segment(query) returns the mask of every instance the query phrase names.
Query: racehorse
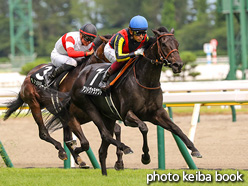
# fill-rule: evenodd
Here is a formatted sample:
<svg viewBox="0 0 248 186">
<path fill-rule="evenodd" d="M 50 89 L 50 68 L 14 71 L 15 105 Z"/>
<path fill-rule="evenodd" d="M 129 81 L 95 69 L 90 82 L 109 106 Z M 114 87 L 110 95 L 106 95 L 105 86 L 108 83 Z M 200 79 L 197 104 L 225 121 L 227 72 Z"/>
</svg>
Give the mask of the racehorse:
<svg viewBox="0 0 248 186">
<path fill-rule="evenodd" d="M 142 163 L 150 163 L 149 149 L 147 143 L 147 135 L 148 129 L 146 125 L 143 121 L 148 121 L 156 125 L 158 125 L 180 137 L 181 139 L 192 152 L 191 155 L 195 157 L 202 157 L 200 153 L 194 145 L 182 131 L 170 118 L 162 105 L 162 91 L 160 87 L 160 78 L 162 66 L 167 65 L 171 68 L 174 73 L 180 73 L 183 66 L 178 50 L 179 44 L 174 36 L 174 28 L 169 32 L 164 26 L 156 30 L 152 30 L 156 37 L 149 37 L 150 43 L 145 50 L 144 55 L 136 60 L 127 70 L 125 75 L 120 78 L 118 85 L 111 87 L 110 95 L 119 114 L 119 118 L 123 121 L 126 126 L 139 127 L 143 137 L 143 148 Z M 106 99 L 105 95 L 95 96 L 87 95 L 82 92 L 84 86 L 90 76 L 106 64 L 92 64 L 83 69 L 76 80 L 70 92 L 60 104 L 60 111 L 53 119 L 59 118 L 62 121 L 63 127 L 78 128 L 82 124 L 92 120 L 98 128 L 101 135 L 102 141 L 99 151 L 99 157 L 103 175 L 107 175 L 106 164 L 107 150 L 109 145 L 113 144 L 123 151 L 125 154 L 132 153 L 131 148 L 116 140 L 112 137 L 116 120 L 116 117 L 112 117 L 112 114 L 108 113 L 101 103 Z M 51 120 L 48 124 L 50 130 L 54 130 L 59 125 L 53 125 Z M 44 97 L 50 97 L 49 90 L 46 90 L 47 95 Z M 78 120 L 77 124 L 73 121 Z"/>
<path fill-rule="evenodd" d="M 16 99 L 12 101 L 7 104 L 7 109 L 5 113 L 4 120 L 7 120 L 11 114 L 15 112 L 18 108 L 22 108 L 26 102 L 27 106 L 28 105 L 34 119 L 38 126 L 39 132 L 39 136 L 41 139 L 53 144 L 58 151 L 58 155 L 60 159 L 64 160 L 68 159 L 66 153 L 60 142 L 57 141 L 51 137 L 44 123 L 41 110 L 46 107 L 52 114 L 53 110 L 48 109 L 51 104 L 51 100 L 44 102 L 42 100 L 42 94 L 38 94 L 38 87 L 31 83 L 30 76 L 36 72 L 48 64 L 41 64 L 32 69 L 28 74 L 25 79 L 23 83 Z M 58 90 L 62 92 L 68 92 L 71 88 L 75 80 L 79 73 L 84 67 L 90 63 L 102 63 L 102 56 L 104 47 L 111 35 L 102 36 L 96 38 L 94 47 L 95 53 L 91 56 L 84 59 L 80 63 L 77 67 L 68 73 L 66 77 L 59 86 Z M 85 162 L 83 162 L 78 153 L 89 149 L 89 143 L 84 135 L 77 136 L 76 131 L 75 134 L 80 140 L 81 144 L 81 148 L 73 148 L 72 140 L 71 129 L 67 127 L 64 127 L 64 140 L 74 157 L 76 163 L 82 168 L 88 168 Z M 116 123 L 115 132 L 117 140 L 120 140 L 120 127 Z M 121 157 L 122 155 L 120 152 L 118 155 L 118 161 L 122 161 Z M 81 129 L 80 134 L 83 134 L 81 128 L 78 128 L 77 131 Z M 89 57 L 92 60 L 88 61 Z M 16 114 L 18 116 L 20 112 Z"/>
</svg>

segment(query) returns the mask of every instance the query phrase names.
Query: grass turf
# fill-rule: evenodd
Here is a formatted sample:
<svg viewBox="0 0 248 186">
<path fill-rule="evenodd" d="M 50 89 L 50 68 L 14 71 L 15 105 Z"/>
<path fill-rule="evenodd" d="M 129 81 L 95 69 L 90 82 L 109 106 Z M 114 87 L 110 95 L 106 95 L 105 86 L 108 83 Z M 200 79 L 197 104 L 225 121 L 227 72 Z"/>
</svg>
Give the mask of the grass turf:
<svg viewBox="0 0 248 186">
<path fill-rule="evenodd" d="M 147 174 L 151 174 L 149 178 L 150 180 L 154 174 L 154 170 L 157 175 L 164 175 L 161 178 L 165 180 L 165 175 L 167 175 L 167 181 L 158 181 L 158 176 L 156 177 L 156 181 L 149 184 L 152 185 L 160 185 L 164 184 L 175 185 L 219 185 L 239 185 L 248 185 L 247 180 L 248 171 L 246 170 L 218 170 L 218 174 L 225 175 L 223 174 L 233 175 L 232 179 L 234 179 L 234 175 L 237 175 L 237 171 L 241 174 L 242 182 L 231 182 L 233 181 L 225 182 L 216 182 L 215 174 L 217 170 L 166 170 L 130 169 L 126 169 L 123 171 L 117 171 L 112 169 L 108 169 L 108 176 L 101 176 L 101 169 L 90 169 L 86 170 L 78 169 L 70 169 L 48 168 L 30 168 L 26 169 L 14 168 L 0 168 L 0 186 L 15 186 L 19 185 L 26 186 L 71 186 L 80 185 L 109 186 L 138 186 L 147 185 Z M 199 173 L 202 173 L 201 179 L 203 179 L 203 175 L 211 177 L 211 181 L 200 181 L 196 178 Z M 171 179 L 177 174 L 180 179 L 177 181 L 168 181 L 169 178 L 168 173 L 171 173 Z M 186 180 L 183 180 L 183 173 L 188 175 Z M 189 174 L 192 174 L 193 180 L 189 180 Z"/>
</svg>

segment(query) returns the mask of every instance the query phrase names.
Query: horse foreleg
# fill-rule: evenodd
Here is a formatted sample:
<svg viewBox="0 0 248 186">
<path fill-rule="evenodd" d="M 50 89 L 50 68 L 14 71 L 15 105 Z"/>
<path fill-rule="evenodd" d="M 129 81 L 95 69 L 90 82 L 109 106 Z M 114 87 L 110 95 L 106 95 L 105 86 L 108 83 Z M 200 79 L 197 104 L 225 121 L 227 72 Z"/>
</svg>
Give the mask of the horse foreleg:
<svg viewBox="0 0 248 186">
<path fill-rule="evenodd" d="M 117 157 L 117 160 L 114 167 L 115 167 L 116 170 L 122 170 L 124 169 L 124 165 L 122 157 L 123 156 L 123 152 L 117 147 L 116 153 Z M 115 122 L 114 132 L 117 141 L 121 141 L 121 129 L 120 125 L 119 125 L 116 123 Z"/>
<path fill-rule="evenodd" d="M 195 147 L 194 145 L 189 139 L 182 131 L 170 118 L 167 113 L 164 109 L 165 108 L 162 108 L 158 110 L 152 118 L 151 122 L 162 127 L 167 130 L 175 134 L 176 135 L 184 142 L 188 149 L 189 149 L 192 151 L 191 155 L 195 157 L 201 158 L 202 157 L 200 153 Z"/>
<path fill-rule="evenodd" d="M 39 135 L 40 139 L 41 139 L 50 143 L 54 145 L 57 150 L 59 151 L 58 153 L 58 157 L 62 160 L 66 160 L 68 158 L 65 151 L 60 142 L 57 141 L 50 136 L 47 129 L 44 124 L 41 112 L 41 109 L 38 103 L 36 105 L 34 104 L 29 104 L 30 109 L 33 117 L 38 126 L 39 130 Z"/>
<path fill-rule="evenodd" d="M 125 120 L 126 125 L 134 127 L 139 127 L 140 132 L 141 131 L 143 138 L 143 149 L 142 147 L 144 154 L 142 156 L 141 160 L 143 164 L 149 164 L 151 160 L 150 159 L 148 143 L 147 138 L 148 129 L 146 124 L 137 117 L 133 112 L 134 111 L 129 110 L 127 113 Z"/>
<path fill-rule="evenodd" d="M 76 135 L 80 142 L 81 147 L 77 147 L 72 139 L 72 137 L 66 139 L 70 139 L 66 142 L 66 144 L 75 160 L 76 164 L 78 164 L 80 168 L 89 168 L 89 166 L 83 161 L 79 155 L 79 153 L 84 152 L 82 151 L 87 151 L 89 148 L 89 143 L 84 134 L 79 123 L 75 118 L 76 117 L 71 117 L 68 123 L 67 127 L 64 127 L 64 130 L 67 130 L 66 133 L 71 135 L 71 131 Z M 65 132 L 64 133 L 65 135 Z"/>
</svg>

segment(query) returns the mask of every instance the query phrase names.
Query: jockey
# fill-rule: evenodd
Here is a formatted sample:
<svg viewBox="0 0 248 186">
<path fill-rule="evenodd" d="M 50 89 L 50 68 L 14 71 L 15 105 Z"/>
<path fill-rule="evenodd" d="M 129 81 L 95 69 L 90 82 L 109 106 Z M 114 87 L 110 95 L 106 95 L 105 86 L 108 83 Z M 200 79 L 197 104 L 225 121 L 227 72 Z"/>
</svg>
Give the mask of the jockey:
<svg viewBox="0 0 248 186">
<path fill-rule="evenodd" d="M 55 77 L 59 76 L 62 72 L 71 70 L 77 66 L 77 62 L 80 61 L 87 56 L 91 55 L 95 52 L 93 48 L 94 44 L 92 41 L 96 38 L 97 32 L 97 31 L 96 27 L 92 24 L 86 24 L 81 27 L 79 31 L 71 32 L 69 32 L 65 34 L 56 42 L 55 47 L 51 53 L 51 60 L 53 65 L 57 68 L 49 74 L 45 74 L 44 78 L 47 85 L 49 85 Z"/>
<path fill-rule="evenodd" d="M 144 49 L 142 48 L 141 47 L 148 42 L 149 37 L 147 35 L 148 23 L 146 19 L 142 16 L 138 15 L 139 16 L 135 16 L 130 20 L 129 27 L 121 30 L 112 37 L 106 45 L 104 49 L 104 54 L 105 56 L 112 64 L 109 68 L 105 73 L 99 85 L 99 86 L 104 92 L 107 88 L 108 90 L 109 85 L 107 85 L 107 81 L 111 75 L 125 65 L 126 63 L 129 59 L 138 55 L 143 55 Z"/>
</svg>

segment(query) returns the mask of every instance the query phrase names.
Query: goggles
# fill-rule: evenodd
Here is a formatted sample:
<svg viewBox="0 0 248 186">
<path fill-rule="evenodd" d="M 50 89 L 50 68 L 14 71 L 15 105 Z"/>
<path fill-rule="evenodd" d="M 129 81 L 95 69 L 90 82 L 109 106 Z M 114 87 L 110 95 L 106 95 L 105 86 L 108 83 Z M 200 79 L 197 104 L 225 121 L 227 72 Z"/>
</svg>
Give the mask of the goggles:
<svg viewBox="0 0 248 186">
<path fill-rule="evenodd" d="M 82 33 L 82 37 L 83 37 L 85 41 L 90 42 L 92 42 L 95 38 L 96 37 L 86 35 Z"/>
<path fill-rule="evenodd" d="M 147 31 L 141 30 L 139 31 L 133 31 L 134 35 L 138 36 L 143 35 L 144 37 L 147 33 Z"/>
</svg>

